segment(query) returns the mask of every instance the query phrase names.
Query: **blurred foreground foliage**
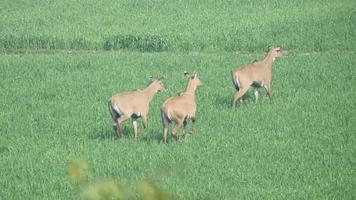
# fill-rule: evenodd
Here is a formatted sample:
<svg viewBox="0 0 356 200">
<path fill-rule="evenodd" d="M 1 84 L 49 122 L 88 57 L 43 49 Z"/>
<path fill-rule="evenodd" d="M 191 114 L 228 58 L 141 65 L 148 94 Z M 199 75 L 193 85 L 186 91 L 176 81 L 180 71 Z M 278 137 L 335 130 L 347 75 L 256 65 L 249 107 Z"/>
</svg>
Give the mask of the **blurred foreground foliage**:
<svg viewBox="0 0 356 200">
<path fill-rule="evenodd" d="M 88 163 L 84 160 L 74 159 L 69 162 L 68 167 L 68 176 L 74 183 L 79 185 L 80 190 L 80 198 L 86 200 L 152 200 L 170 200 L 175 199 L 168 193 L 159 187 L 157 185 L 155 181 L 150 179 L 138 181 L 135 185 L 136 185 L 136 190 L 131 190 L 126 184 L 122 183 L 118 183 L 114 180 L 110 179 L 103 180 L 96 178 L 89 178 L 91 174 L 89 168 Z"/>
</svg>

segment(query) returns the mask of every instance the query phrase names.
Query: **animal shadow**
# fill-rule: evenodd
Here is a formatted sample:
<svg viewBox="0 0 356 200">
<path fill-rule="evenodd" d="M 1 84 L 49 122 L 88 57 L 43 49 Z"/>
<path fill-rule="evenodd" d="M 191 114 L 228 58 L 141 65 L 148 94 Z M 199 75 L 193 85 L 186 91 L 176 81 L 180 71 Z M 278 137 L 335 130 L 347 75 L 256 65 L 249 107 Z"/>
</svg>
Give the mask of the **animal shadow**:
<svg viewBox="0 0 356 200">
<path fill-rule="evenodd" d="M 112 140 L 117 138 L 117 136 L 115 132 L 112 128 L 108 129 L 110 128 L 104 128 L 106 129 L 96 130 L 88 134 L 88 138 L 94 140 L 99 140 L 97 139 L 104 140 Z"/>
<path fill-rule="evenodd" d="M 94 130 L 90 133 L 88 134 L 88 138 L 91 139 L 96 140 L 94 139 L 108 140 L 121 139 L 119 138 L 118 138 L 117 134 L 113 127 L 110 125 L 108 125 L 104 127 L 101 127 L 101 129 Z M 124 124 L 123 128 L 124 134 L 124 138 L 133 138 L 134 136 L 133 132 L 132 127 L 131 127 L 127 125 L 125 126 Z"/>
<path fill-rule="evenodd" d="M 137 140 L 137 142 L 143 142 L 151 144 L 163 144 L 163 137 L 162 130 L 160 129 L 149 129 L 145 132 L 142 127 L 139 127 L 139 135 L 137 139 L 134 138 L 134 132 L 132 128 L 133 127 L 129 125 L 123 126 L 124 136 L 123 138 L 119 138 L 116 133 L 116 132 L 112 127 L 108 125 L 107 127 L 103 127 L 99 129 L 95 130 L 88 134 L 88 138 L 92 140 L 134 140 L 132 141 Z M 191 124 L 189 122 L 187 126 L 184 129 L 183 125 L 181 128 L 178 132 L 178 141 L 183 141 L 191 137 L 191 136 L 188 132 L 189 128 Z M 170 127 L 169 132 L 169 143 L 172 143 L 177 141 L 172 137 L 171 132 L 172 127 Z"/>
<path fill-rule="evenodd" d="M 117 135 L 115 130 L 111 127 L 106 127 L 99 130 L 95 130 L 88 134 L 88 138 L 94 140 L 124 140 L 128 139 L 131 140 L 135 140 L 133 130 L 131 126 L 124 126 L 123 129 L 124 133 L 124 137 L 120 139 Z M 144 132 L 142 128 L 140 129 L 139 130 L 139 135 L 137 139 L 137 141 L 142 141 L 148 143 L 162 143 L 162 135 L 160 131 L 151 129 L 145 131 Z"/>
<path fill-rule="evenodd" d="M 155 130 L 148 130 L 148 131 L 141 133 L 140 132 L 139 140 L 141 140 L 147 143 L 162 143 L 162 135 L 161 131 Z"/>
<path fill-rule="evenodd" d="M 232 96 L 217 96 L 216 99 L 215 105 L 221 108 L 225 108 L 233 106 L 232 105 Z"/>
<path fill-rule="evenodd" d="M 231 95 L 230 96 L 224 95 L 226 96 L 217 96 L 215 101 L 216 105 L 220 108 L 232 108 L 232 104 L 233 98 L 235 93 L 231 93 Z M 242 104 L 247 104 L 253 102 L 254 102 L 254 97 L 252 89 L 248 90 L 242 98 L 243 102 Z"/>
</svg>

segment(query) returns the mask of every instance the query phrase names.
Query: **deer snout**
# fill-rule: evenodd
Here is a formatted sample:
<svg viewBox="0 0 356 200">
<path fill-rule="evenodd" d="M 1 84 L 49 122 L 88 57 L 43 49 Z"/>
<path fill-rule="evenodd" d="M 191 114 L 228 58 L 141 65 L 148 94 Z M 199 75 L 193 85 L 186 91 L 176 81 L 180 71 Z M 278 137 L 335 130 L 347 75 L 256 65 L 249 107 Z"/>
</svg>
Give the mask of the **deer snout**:
<svg viewBox="0 0 356 200">
<path fill-rule="evenodd" d="M 276 52 L 278 52 L 278 57 L 283 57 L 288 55 L 288 51 L 281 49 L 280 49 Z"/>
<path fill-rule="evenodd" d="M 282 56 L 288 56 L 288 51 L 283 50 L 282 52 Z"/>
</svg>

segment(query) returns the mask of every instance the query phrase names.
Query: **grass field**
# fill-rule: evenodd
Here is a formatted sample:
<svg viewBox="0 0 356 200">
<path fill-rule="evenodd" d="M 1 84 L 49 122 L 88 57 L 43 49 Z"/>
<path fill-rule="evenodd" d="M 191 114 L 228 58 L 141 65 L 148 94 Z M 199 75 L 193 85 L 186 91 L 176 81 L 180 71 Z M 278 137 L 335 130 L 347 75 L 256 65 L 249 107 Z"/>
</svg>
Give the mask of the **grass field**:
<svg viewBox="0 0 356 200">
<path fill-rule="evenodd" d="M 122 0 L 118 1 L 108 0 L 99 1 L 91 0 L 83 0 L 54 2 L 49 0 L 26 1 L 22 0 L 4 0 L 0 3 L 2 10 L 0 14 L 0 48 L 47 49 L 90 49 L 94 50 L 111 49 L 124 49 L 144 51 L 240 51 L 260 51 L 270 44 L 280 44 L 285 48 L 300 51 L 318 51 L 355 50 L 356 46 L 356 22 L 356 4 L 355 0 L 327 1 L 321 0 L 292 2 L 285 0 L 267 0 L 251 1 L 239 0 L 222 2 L 210 0 L 183 1 L 167 0 L 152 0 L 148 1 L 136 0 Z"/>
<path fill-rule="evenodd" d="M 1 1 L 0 18 L 0 199 L 80 199 L 81 187 L 72 183 L 67 174 L 68 162 L 73 159 L 82 159 L 88 162 L 91 173 L 88 182 L 92 183 L 99 179 L 108 179 L 127 185 L 132 191 L 139 180 L 153 179 L 159 187 L 180 199 L 356 199 L 356 103 L 354 86 L 356 82 L 356 9 L 354 1 L 304 1 L 296 2 L 284 1 L 228 1 L 224 3 L 213 1 L 106 1 Z M 116 140 L 107 108 L 107 101 L 114 93 L 146 87 L 149 75 L 164 76 L 167 92 L 157 94 L 151 104 L 149 116 L 149 130 L 137 141 L 133 140 L 130 122 L 124 127 L 127 137 L 122 140 Z M 197 72 L 204 85 L 197 92 L 198 111 L 196 128 L 192 137 L 162 145 L 162 128 L 159 109 L 164 100 L 182 90 L 186 84 L 183 74 L 184 70 Z M 279 44 L 289 51 L 289 56 L 277 60 L 273 67 L 273 102 L 269 101 L 264 90 L 259 102 L 255 105 L 251 91 L 245 101 L 234 113 L 230 108 L 234 90 L 229 72 L 235 67 L 264 57 L 262 51 L 270 44 Z"/>
</svg>

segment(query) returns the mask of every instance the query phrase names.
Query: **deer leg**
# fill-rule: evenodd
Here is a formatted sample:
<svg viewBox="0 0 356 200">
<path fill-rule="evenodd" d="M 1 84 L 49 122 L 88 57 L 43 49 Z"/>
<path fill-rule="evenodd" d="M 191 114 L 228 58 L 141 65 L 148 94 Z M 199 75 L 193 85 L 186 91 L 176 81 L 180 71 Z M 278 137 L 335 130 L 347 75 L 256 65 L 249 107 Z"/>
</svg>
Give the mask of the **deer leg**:
<svg viewBox="0 0 356 200">
<path fill-rule="evenodd" d="M 112 125 L 115 132 L 117 132 L 117 123 L 115 119 L 112 119 Z"/>
<path fill-rule="evenodd" d="M 178 129 L 182 126 L 184 119 L 177 119 L 175 126 L 172 131 L 172 134 L 176 141 L 177 139 L 178 141 L 178 134 L 177 136 Z"/>
<path fill-rule="evenodd" d="M 187 125 L 188 125 L 188 116 L 186 116 L 183 121 L 184 134 L 185 134 Z"/>
<path fill-rule="evenodd" d="M 272 93 L 271 82 L 269 81 L 265 81 L 264 87 L 265 87 L 267 94 L 270 100 L 272 100 Z"/>
<path fill-rule="evenodd" d="M 254 89 L 255 103 L 257 103 L 259 94 L 258 88 L 256 88 Z"/>
<path fill-rule="evenodd" d="M 166 145 L 167 144 L 168 136 L 168 127 L 164 127 L 163 130 L 163 141 Z"/>
<path fill-rule="evenodd" d="M 194 130 L 196 120 L 195 116 L 193 117 L 191 117 L 192 124 L 189 131 L 189 134 L 192 134 L 193 132 L 193 128 Z"/>
<path fill-rule="evenodd" d="M 186 117 L 183 122 L 183 126 L 185 129 L 188 123 L 188 121 Z"/>
<path fill-rule="evenodd" d="M 132 121 L 134 132 L 134 136 L 136 140 L 138 137 L 137 121 L 136 119 L 135 119 L 133 119 Z"/>
<path fill-rule="evenodd" d="M 236 102 L 240 100 L 245 93 L 247 92 L 248 88 L 243 88 L 241 87 L 239 91 L 236 93 L 235 92 L 233 103 L 233 108 L 234 110 L 236 106 Z"/>
<path fill-rule="evenodd" d="M 148 125 L 147 120 L 147 116 L 145 115 L 143 115 L 141 116 L 143 125 L 144 131 L 147 131 Z"/>
<path fill-rule="evenodd" d="M 170 121 L 169 120 L 166 116 L 164 112 L 164 111 L 161 110 L 161 114 L 163 127 L 163 141 L 166 145 L 167 144 L 168 136 L 168 129 Z"/>
<path fill-rule="evenodd" d="M 117 122 L 117 126 L 116 128 L 118 137 L 120 138 L 124 136 L 122 126 L 124 122 L 128 119 L 128 117 L 124 115 L 122 115 L 119 119 L 118 117 L 116 124 Z"/>
</svg>

